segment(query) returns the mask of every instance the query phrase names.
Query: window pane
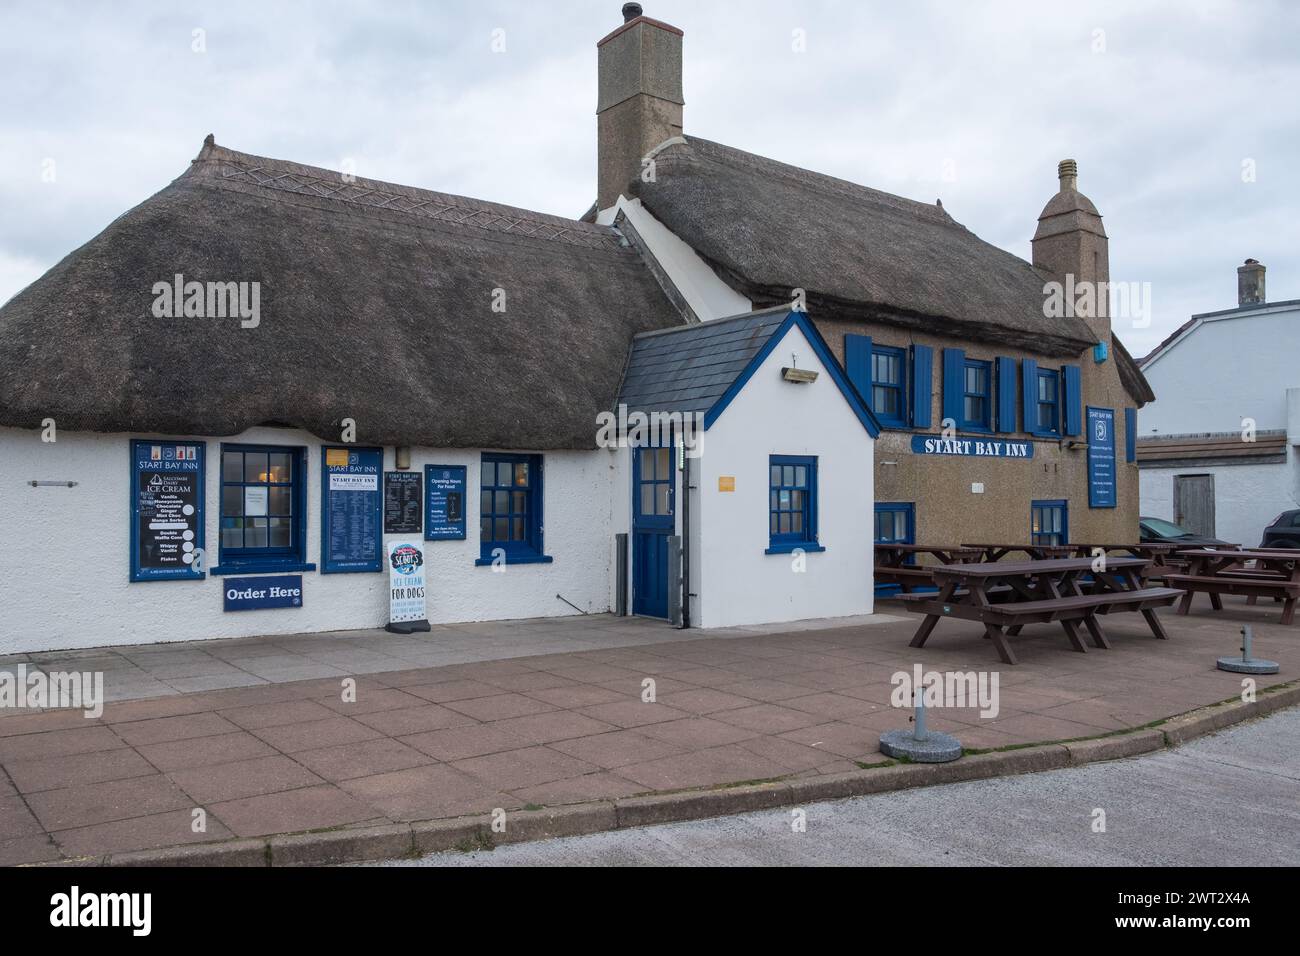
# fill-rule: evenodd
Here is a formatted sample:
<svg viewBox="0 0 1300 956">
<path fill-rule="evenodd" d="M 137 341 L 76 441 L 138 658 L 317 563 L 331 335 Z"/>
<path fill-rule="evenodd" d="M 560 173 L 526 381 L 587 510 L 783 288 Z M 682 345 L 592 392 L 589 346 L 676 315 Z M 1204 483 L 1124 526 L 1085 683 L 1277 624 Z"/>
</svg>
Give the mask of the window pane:
<svg viewBox="0 0 1300 956">
<path fill-rule="evenodd" d="M 492 523 L 490 517 L 481 517 L 480 522 L 480 536 L 483 541 L 491 541 L 492 537 L 491 533 L 492 529 Z"/>
<path fill-rule="evenodd" d="M 771 486 L 779 486 L 781 483 L 781 467 L 778 465 L 772 465 L 770 468 L 770 482 Z"/>
<path fill-rule="evenodd" d="M 497 479 L 495 483 L 500 486 L 509 487 L 512 483 L 513 467 L 511 463 L 505 462 L 500 462 L 497 466 Z"/>
<path fill-rule="evenodd" d="M 795 485 L 802 488 L 807 488 L 807 467 L 802 465 L 796 466 Z"/>
<path fill-rule="evenodd" d="M 249 482 L 266 482 L 268 470 L 268 457 L 266 453 L 257 453 L 252 452 L 244 454 L 244 481 Z"/>
<path fill-rule="evenodd" d="M 222 521 L 222 547 L 229 548 L 241 548 L 243 544 L 242 518 L 229 518 Z"/>
<path fill-rule="evenodd" d="M 516 463 L 514 466 L 514 477 L 513 484 L 518 487 L 528 487 L 530 478 L 528 463 Z"/>
<path fill-rule="evenodd" d="M 803 515 L 799 512 L 794 512 L 791 516 L 791 527 L 792 533 L 798 534 L 803 532 Z"/>
<path fill-rule="evenodd" d="M 778 493 L 774 490 L 770 492 L 770 501 L 769 508 L 774 511 L 778 509 L 779 506 L 778 501 Z"/>
<path fill-rule="evenodd" d="M 638 451 L 640 476 L 642 480 L 648 480 L 654 478 L 654 463 L 653 458 L 654 450 L 649 448 L 643 448 Z"/>
<path fill-rule="evenodd" d="M 790 486 L 794 484 L 794 467 L 790 465 L 783 466 L 782 484 L 786 486 Z"/>
<path fill-rule="evenodd" d="M 640 510 L 643 515 L 654 515 L 654 485 L 651 483 L 643 483 L 641 487 L 641 495 Z"/>
<path fill-rule="evenodd" d="M 784 511 L 788 511 L 790 507 L 790 498 L 791 492 L 788 490 L 781 490 L 779 508 Z"/>
<path fill-rule="evenodd" d="M 222 453 L 222 481 L 242 481 L 243 467 L 243 456 L 241 452 L 226 451 Z"/>
<path fill-rule="evenodd" d="M 895 539 L 901 541 L 906 540 L 907 536 L 907 513 L 900 511 L 895 513 L 894 528 L 894 535 Z"/>
<path fill-rule="evenodd" d="M 494 484 L 495 470 L 495 464 L 491 462 L 481 462 L 481 477 L 480 482 L 481 486 L 489 486 Z"/>
<path fill-rule="evenodd" d="M 268 542 L 270 547 L 285 548 L 289 547 L 291 543 L 291 523 L 289 518 L 269 518 L 268 523 Z"/>
<path fill-rule="evenodd" d="M 525 541 L 525 520 L 521 517 L 516 517 L 512 519 L 512 530 L 511 541 Z"/>
<path fill-rule="evenodd" d="M 249 548 L 267 547 L 267 531 L 266 518 L 251 518 L 246 520 L 245 538 L 244 547 Z"/>
<path fill-rule="evenodd" d="M 527 499 L 528 493 L 525 491 L 516 491 L 511 493 L 512 505 L 512 513 L 520 515 L 525 514 L 527 510 Z"/>
<path fill-rule="evenodd" d="M 498 517 L 494 519 L 494 540 L 505 541 L 509 539 L 509 517 Z"/>
<path fill-rule="evenodd" d="M 778 516 L 774 513 L 770 515 L 770 534 L 774 534 L 778 533 Z"/>
<path fill-rule="evenodd" d="M 288 515 L 292 514 L 291 503 L 292 499 L 291 488 L 286 487 L 282 488 L 270 488 L 269 495 L 269 514 L 274 515 Z"/>
<path fill-rule="evenodd" d="M 221 515 L 242 515 L 242 486 L 225 486 L 222 491 Z"/>
<path fill-rule="evenodd" d="M 667 482 L 656 484 L 657 493 L 656 510 L 657 515 L 665 516 L 670 514 L 669 502 L 671 485 Z"/>
<path fill-rule="evenodd" d="M 493 511 L 498 515 L 508 515 L 509 511 L 509 492 L 505 491 L 496 491 L 493 495 Z"/>
<path fill-rule="evenodd" d="M 670 450 L 666 448 L 657 450 L 657 461 L 656 478 L 662 480 L 668 479 L 670 475 Z"/>
<path fill-rule="evenodd" d="M 492 510 L 491 506 L 493 493 L 489 490 L 483 490 L 480 496 L 481 505 L 480 510 L 481 515 L 486 515 L 490 514 Z"/>
<path fill-rule="evenodd" d="M 790 505 L 793 510 L 798 511 L 802 511 L 804 506 L 804 492 L 796 490 L 791 493 Z"/>
<path fill-rule="evenodd" d="M 781 534 L 785 534 L 790 533 L 790 514 L 787 512 L 782 512 L 779 516 L 780 519 L 779 524 Z"/>
<path fill-rule="evenodd" d="M 292 481 L 292 455 L 288 453 L 270 453 L 269 458 L 270 474 L 269 481 L 285 483 Z"/>
</svg>

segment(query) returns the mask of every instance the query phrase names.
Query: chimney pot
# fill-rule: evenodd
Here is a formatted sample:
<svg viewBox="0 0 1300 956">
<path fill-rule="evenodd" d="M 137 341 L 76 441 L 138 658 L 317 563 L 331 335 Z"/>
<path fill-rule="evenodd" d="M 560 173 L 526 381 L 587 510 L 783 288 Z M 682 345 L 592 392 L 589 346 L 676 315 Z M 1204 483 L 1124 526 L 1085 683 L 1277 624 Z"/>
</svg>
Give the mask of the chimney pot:
<svg viewBox="0 0 1300 956">
<path fill-rule="evenodd" d="M 625 3 L 622 7 L 622 13 L 625 23 L 643 15 L 643 9 L 640 3 Z"/>
<path fill-rule="evenodd" d="M 1266 303 L 1266 292 L 1265 283 L 1266 267 L 1255 259 L 1249 257 L 1242 266 L 1238 267 L 1238 280 L 1239 306 L 1261 305 Z"/>
<path fill-rule="evenodd" d="M 1062 191 L 1067 190 L 1077 191 L 1077 162 L 1073 159 L 1064 159 L 1058 165 L 1058 175 L 1060 182 Z"/>
</svg>

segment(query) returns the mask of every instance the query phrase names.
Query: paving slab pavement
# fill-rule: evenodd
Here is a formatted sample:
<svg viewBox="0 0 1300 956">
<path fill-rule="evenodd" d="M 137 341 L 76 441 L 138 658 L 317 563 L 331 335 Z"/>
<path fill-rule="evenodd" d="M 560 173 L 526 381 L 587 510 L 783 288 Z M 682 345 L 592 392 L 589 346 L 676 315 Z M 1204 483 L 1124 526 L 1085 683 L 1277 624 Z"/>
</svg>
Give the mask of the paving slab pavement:
<svg viewBox="0 0 1300 956">
<path fill-rule="evenodd" d="M 167 694 L 110 702 L 98 720 L 65 711 L 0 715 L 0 864 L 36 862 L 332 828 L 343 831 L 546 807 L 768 780 L 827 780 L 883 760 L 876 745 L 881 731 L 908 726 L 907 713 L 891 706 L 892 675 L 914 669 L 986 672 L 999 678 L 998 714 L 986 719 L 975 706 L 932 709 L 931 727 L 956 734 L 968 749 L 992 749 L 1102 735 L 1168 718 L 1240 694 L 1240 677 L 1214 670 L 1214 660 L 1237 647 L 1240 619 L 1266 615 L 1229 601 L 1230 614 L 1164 618 L 1172 640 L 1155 641 L 1139 616 L 1112 616 L 1106 623 L 1114 648 L 1077 654 L 1053 625 L 1030 626 L 1016 642 L 1023 664 L 1007 668 L 967 622 L 944 622 L 921 651 L 906 646 L 917 620 L 889 617 L 727 633 L 676 630 L 612 617 L 574 622 L 575 639 L 595 646 L 564 651 L 554 636 L 530 645 L 527 627 L 478 628 L 478 660 L 419 667 L 396 657 L 394 669 Z M 1282 662 L 1282 674 L 1258 679 L 1264 688 L 1300 675 L 1300 644 L 1293 629 L 1260 620 L 1256 627 L 1257 653 Z M 100 649 L 94 657 L 57 658 L 60 667 L 74 670 L 82 660 L 117 660 L 191 654 L 164 649 Z M 285 638 L 239 642 L 242 655 L 281 653 Z M 340 658 L 347 639 L 331 635 L 321 642 Z M 374 638 L 364 632 L 356 641 L 371 656 Z M 295 653 L 311 651 L 311 640 L 294 638 Z"/>
</svg>

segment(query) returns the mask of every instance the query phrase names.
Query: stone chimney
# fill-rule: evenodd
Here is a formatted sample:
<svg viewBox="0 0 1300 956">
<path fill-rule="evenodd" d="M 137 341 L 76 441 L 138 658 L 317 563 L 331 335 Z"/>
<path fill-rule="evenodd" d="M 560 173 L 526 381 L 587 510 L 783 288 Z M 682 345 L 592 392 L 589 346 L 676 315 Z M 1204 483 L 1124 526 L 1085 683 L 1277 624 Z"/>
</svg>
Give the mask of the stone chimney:
<svg viewBox="0 0 1300 956">
<path fill-rule="evenodd" d="M 1248 258 L 1243 265 L 1237 268 L 1239 306 L 1249 306 L 1266 304 L 1265 282 L 1266 267 L 1253 258 Z"/>
<path fill-rule="evenodd" d="M 1109 283 L 1108 240 L 1100 214 L 1092 202 L 1077 189 L 1078 171 L 1076 160 L 1066 159 L 1058 163 L 1059 190 L 1043 209 L 1032 244 L 1033 266 L 1054 273 L 1062 283 L 1071 275 L 1076 289 L 1082 283 L 1094 283 L 1093 298 L 1097 305 L 1096 314 L 1084 319 L 1102 342 L 1110 342 L 1109 298 L 1100 283 Z"/>
<path fill-rule="evenodd" d="M 666 140 L 682 135 L 683 110 L 682 81 L 682 31 L 665 23 L 643 16 L 640 4 L 627 2 L 622 9 L 624 24 L 598 42 L 598 211 L 614 206 L 627 185 L 641 175 L 644 157 Z"/>
</svg>

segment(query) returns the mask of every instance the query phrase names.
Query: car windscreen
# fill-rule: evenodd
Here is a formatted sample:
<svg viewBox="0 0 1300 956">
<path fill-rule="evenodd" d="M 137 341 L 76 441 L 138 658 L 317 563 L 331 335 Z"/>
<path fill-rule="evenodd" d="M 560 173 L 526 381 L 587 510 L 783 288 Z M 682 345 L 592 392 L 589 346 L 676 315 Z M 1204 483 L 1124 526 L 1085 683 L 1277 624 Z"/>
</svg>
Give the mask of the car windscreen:
<svg viewBox="0 0 1300 956">
<path fill-rule="evenodd" d="M 1150 532 L 1161 537 L 1175 538 L 1191 534 L 1187 530 L 1171 522 L 1162 519 L 1148 518 L 1142 518 L 1141 522 Z"/>
</svg>

